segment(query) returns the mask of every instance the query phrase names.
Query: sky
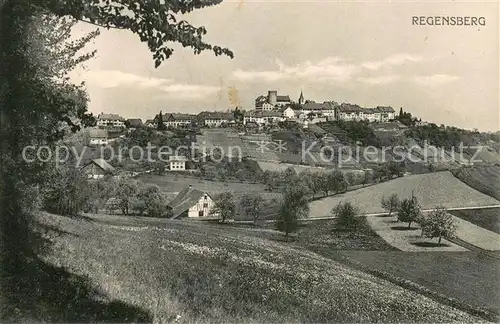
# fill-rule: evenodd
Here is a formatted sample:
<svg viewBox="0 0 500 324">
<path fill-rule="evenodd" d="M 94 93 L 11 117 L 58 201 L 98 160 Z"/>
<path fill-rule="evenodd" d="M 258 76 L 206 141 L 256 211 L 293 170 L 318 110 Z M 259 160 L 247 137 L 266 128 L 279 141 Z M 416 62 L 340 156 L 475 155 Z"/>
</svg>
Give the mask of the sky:
<svg viewBox="0 0 500 324">
<path fill-rule="evenodd" d="M 210 51 L 195 56 L 192 51 L 173 44 L 174 55 L 155 70 L 151 52 L 137 36 L 128 31 L 101 29 L 101 34 L 87 49 L 97 49 L 97 56 L 73 73 L 74 81 L 86 81 L 90 99 L 89 108 L 92 113 L 117 113 L 126 118 L 152 119 L 159 111 L 194 113 L 206 110 L 228 110 L 236 101 L 228 99 L 229 88 L 236 89 L 238 103 L 246 110 L 253 109 L 255 98 L 272 89 L 297 101 L 302 90 L 305 98 L 319 102 L 330 101 L 354 103 L 366 107 L 390 105 L 398 112 L 400 107 L 418 117 L 434 123 L 488 131 L 500 131 L 499 94 L 499 6 L 497 2 L 463 2 L 367 1 L 359 2 L 329 1 L 267 1 L 233 0 L 211 7 L 198 10 L 182 17 L 195 26 L 205 26 L 208 32 L 204 39 L 211 44 L 230 48 L 235 54 L 234 60 L 224 56 L 217 57 Z M 485 17 L 485 26 L 424 26 L 412 24 L 412 16 L 458 16 Z M 81 35 L 97 27 L 80 22 L 75 28 L 75 35 Z"/>
</svg>

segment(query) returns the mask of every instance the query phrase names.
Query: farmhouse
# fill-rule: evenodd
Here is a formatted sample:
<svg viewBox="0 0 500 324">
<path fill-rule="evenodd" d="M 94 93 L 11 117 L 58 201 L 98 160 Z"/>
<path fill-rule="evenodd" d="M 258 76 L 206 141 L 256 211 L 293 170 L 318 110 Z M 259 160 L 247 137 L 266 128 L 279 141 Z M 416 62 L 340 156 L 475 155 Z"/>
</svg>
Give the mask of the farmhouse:
<svg viewBox="0 0 500 324">
<path fill-rule="evenodd" d="M 186 166 L 187 158 L 184 156 L 169 156 L 169 167 L 170 171 L 184 171 L 186 170 Z"/>
<path fill-rule="evenodd" d="M 203 125 L 207 127 L 220 127 L 224 125 L 229 125 L 235 123 L 235 118 L 231 112 L 211 112 L 205 111 L 197 114 L 197 119 L 200 125 Z"/>
<path fill-rule="evenodd" d="M 106 145 L 110 142 L 108 132 L 106 129 L 93 128 L 89 128 L 88 130 L 88 134 L 87 139 L 85 144 L 90 145 Z"/>
<path fill-rule="evenodd" d="M 92 160 L 84 166 L 83 165 L 82 170 L 87 176 L 87 178 L 92 179 L 98 179 L 102 178 L 106 175 L 110 175 L 114 172 L 114 168 L 105 160 L 101 158 L 97 158 L 99 159 L 94 159 Z"/>
<path fill-rule="evenodd" d="M 116 114 L 106 114 L 102 113 L 98 115 L 97 120 L 97 126 L 100 127 L 109 127 L 124 128 L 125 126 L 125 122 L 124 118 Z"/>
<path fill-rule="evenodd" d="M 217 219 L 218 215 L 210 215 L 210 211 L 214 204 L 213 200 L 208 193 L 195 189 L 190 185 L 189 187 L 182 190 L 171 202 L 167 204 L 167 208 L 171 213 L 173 219 L 182 217 L 197 218 L 205 218 L 211 216 Z"/>
</svg>

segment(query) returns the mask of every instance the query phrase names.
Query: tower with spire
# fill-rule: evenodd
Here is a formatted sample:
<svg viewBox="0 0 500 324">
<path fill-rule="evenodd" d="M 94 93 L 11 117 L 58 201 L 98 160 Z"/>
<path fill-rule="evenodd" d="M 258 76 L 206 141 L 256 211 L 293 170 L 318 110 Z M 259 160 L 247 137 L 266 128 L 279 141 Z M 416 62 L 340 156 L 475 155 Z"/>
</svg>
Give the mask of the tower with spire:
<svg viewBox="0 0 500 324">
<path fill-rule="evenodd" d="M 305 102 L 302 90 L 301 91 L 298 101 L 298 104 L 302 105 Z"/>
</svg>

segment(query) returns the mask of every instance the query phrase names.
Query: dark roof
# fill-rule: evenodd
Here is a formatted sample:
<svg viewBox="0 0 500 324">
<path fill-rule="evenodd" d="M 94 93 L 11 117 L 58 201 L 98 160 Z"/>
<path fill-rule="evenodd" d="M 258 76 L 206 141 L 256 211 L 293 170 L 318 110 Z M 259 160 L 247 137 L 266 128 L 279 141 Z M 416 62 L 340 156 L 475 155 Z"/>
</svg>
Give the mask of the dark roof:
<svg viewBox="0 0 500 324">
<path fill-rule="evenodd" d="M 91 160 L 87 165 L 83 166 L 85 167 L 91 164 L 94 164 L 101 168 L 103 170 L 110 173 L 114 171 L 114 167 L 111 166 L 106 160 L 101 158 Z"/>
<path fill-rule="evenodd" d="M 380 112 L 387 113 L 394 113 L 395 111 L 392 107 L 388 106 L 378 106 L 374 109 L 376 109 Z"/>
<path fill-rule="evenodd" d="M 143 124 L 141 119 L 127 119 L 127 121 L 131 128 L 132 127 L 141 127 Z"/>
<path fill-rule="evenodd" d="M 339 108 L 339 111 L 342 112 L 350 113 L 353 112 L 360 112 L 364 109 L 358 105 L 346 103 L 342 103 Z"/>
<path fill-rule="evenodd" d="M 192 120 L 196 119 L 196 115 L 180 113 L 169 113 L 163 115 L 163 121 L 182 120 Z"/>
<path fill-rule="evenodd" d="M 206 193 L 190 187 L 184 189 L 169 203 L 167 205 L 172 211 L 172 218 L 176 218 L 193 206 L 198 202 L 200 198 L 204 196 Z"/>
<path fill-rule="evenodd" d="M 147 120 L 146 120 L 145 124 L 154 124 L 155 122 L 155 120 L 153 119 L 149 119 Z"/>
<path fill-rule="evenodd" d="M 118 120 L 123 121 L 124 119 L 124 118 L 117 114 L 108 114 L 100 113 L 97 118 L 101 120 Z"/>
<path fill-rule="evenodd" d="M 334 108 L 334 106 L 329 102 L 320 103 L 312 102 L 308 102 L 302 105 L 304 110 L 330 110 Z"/>
<path fill-rule="evenodd" d="M 290 95 L 278 95 L 277 98 L 277 102 L 290 102 L 291 100 L 289 96 Z"/>
</svg>

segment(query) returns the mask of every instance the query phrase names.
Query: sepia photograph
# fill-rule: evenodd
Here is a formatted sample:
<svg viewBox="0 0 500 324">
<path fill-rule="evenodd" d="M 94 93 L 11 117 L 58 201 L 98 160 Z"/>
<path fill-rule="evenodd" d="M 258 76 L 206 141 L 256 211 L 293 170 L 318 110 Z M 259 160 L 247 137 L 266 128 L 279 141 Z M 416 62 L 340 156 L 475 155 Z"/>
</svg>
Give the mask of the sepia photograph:
<svg viewBox="0 0 500 324">
<path fill-rule="evenodd" d="M 0 323 L 499 323 L 500 319 L 500 7 L 499 1 L 267 0 L 0 0 Z"/>
</svg>

